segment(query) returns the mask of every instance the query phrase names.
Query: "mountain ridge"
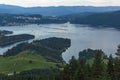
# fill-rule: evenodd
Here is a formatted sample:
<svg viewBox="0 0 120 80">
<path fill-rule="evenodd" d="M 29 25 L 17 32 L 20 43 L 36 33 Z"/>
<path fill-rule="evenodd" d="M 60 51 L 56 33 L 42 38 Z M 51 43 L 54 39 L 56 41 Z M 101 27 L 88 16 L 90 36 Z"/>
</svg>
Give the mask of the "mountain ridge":
<svg viewBox="0 0 120 80">
<path fill-rule="evenodd" d="M 99 26 L 97 27 L 101 26 L 108 27 L 113 27 L 114 25 L 114 28 L 119 29 L 120 29 L 119 27 L 120 25 L 119 20 L 120 22 L 120 10 L 118 11 L 110 12 L 98 13 L 90 15 L 85 17 L 79 18 L 77 18 L 71 21 L 71 23 L 78 24 L 86 24 L 94 26 Z"/>
<path fill-rule="evenodd" d="M 0 13 L 16 14 L 40 14 L 46 16 L 59 16 L 64 15 L 77 13 L 88 12 L 102 12 L 115 11 L 120 10 L 120 6 L 109 6 L 101 7 L 97 6 L 99 7 L 93 6 L 49 6 L 41 7 L 43 6 L 31 7 L 26 7 L 16 6 L 12 5 L 0 4 Z"/>
</svg>

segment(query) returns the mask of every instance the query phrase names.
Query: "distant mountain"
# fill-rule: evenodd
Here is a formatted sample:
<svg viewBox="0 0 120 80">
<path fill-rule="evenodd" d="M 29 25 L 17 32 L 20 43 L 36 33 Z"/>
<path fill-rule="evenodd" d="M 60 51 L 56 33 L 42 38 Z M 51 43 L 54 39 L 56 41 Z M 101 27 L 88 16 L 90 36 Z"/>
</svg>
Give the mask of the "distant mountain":
<svg viewBox="0 0 120 80">
<path fill-rule="evenodd" d="M 60 16 L 60 17 L 69 18 L 73 18 L 71 19 L 84 17 L 97 13 L 98 12 L 84 12 L 82 13 L 77 13 L 65 15 Z"/>
<path fill-rule="evenodd" d="M 72 14 L 78 13 L 89 12 L 102 12 L 113 11 L 120 10 L 120 6 L 116 6 L 112 7 L 114 6 L 104 7 L 99 7 L 85 6 L 63 6 L 53 7 L 55 6 L 47 7 L 26 7 L 28 8 L 23 7 L 8 5 L 0 4 L 0 13 L 16 14 L 40 14 L 46 16 L 58 16 Z"/>
<path fill-rule="evenodd" d="M 97 25 L 97 26 L 100 25 L 108 27 L 112 27 L 119 28 L 120 30 L 120 11 L 113 11 L 115 12 L 110 12 L 98 13 L 87 16 L 88 17 L 77 18 L 71 21 L 71 23 L 74 23 L 77 24 L 75 23 L 80 24 L 84 24 Z"/>
<path fill-rule="evenodd" d="M 15 14 L 24 13 L 24 10 L 25 8 L 17 6 L 8 5 L 0 4 L 0 13 L 2 13 Z"/>
</svg>

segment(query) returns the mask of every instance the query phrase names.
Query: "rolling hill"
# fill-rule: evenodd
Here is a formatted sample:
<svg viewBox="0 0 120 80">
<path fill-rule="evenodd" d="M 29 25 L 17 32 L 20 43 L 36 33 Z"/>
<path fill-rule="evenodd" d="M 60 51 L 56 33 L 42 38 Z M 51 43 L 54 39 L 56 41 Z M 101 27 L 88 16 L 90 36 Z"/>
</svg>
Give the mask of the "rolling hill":
<svg viewBox="0 0 120 80">
<path fill-rule="evenodd" d="M 71 44 L 69 39 L 65 39 L 61 38 L 51 37 L 52 38 L 48 38 L 41 40 L 34 41 L 30 43 L 23 43 L 16 46 L 9 50 L 5 53 L 4 52 L 3 56 L 0 56 L 0 72 L 4 74 L 14 73 L 14 72 L 18 73 L 23 71 L 35 69 L 50 69 L 51 67 L 54 68 L 58 68 L 58 65 L 62 66 L 61 65 L 62 62 L 63 64 L 63 60 L 61 54 L 62 56 L 62 52 L 64 52 L 69 46 L 70 48 L 70 44 Z"/>
<path fill-rule="evenodd" d="M 55 68 L 57 63 L 53 62 L 46 61 L 48 60 L 46 59 L 42 56 L 37 54 L 36 52 L 28 50 L 25 51 L 21 52 L 17 55 L 16 56 L 4 57 L 0 57 L 0 72 L 6 74 L 13 73 L 14 71 L 18 73 L 25 70 L 38 69 L 50 69 L 50 67 L 51 67 Z M 32 61 L 31 63 L 29 62 Z"/>
</svg>

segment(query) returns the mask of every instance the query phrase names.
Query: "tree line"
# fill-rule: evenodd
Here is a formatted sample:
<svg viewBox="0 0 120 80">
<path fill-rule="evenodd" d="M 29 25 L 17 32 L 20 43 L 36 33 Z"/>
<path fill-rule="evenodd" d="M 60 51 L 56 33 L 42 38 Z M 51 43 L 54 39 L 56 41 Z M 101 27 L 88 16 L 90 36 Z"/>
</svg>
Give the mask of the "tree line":
<svg viewBox="0 0 120 80">
<path fill-rule="evenodd" d="M 72 58 L 69 63 L 70 64 L 67 64 L 62 72 L 62 79 L 60 80 L 120 80 L 120 47 L 119 45 L 116 54 L 115 52 L 116 56 L 114 59 L 111 54 L 109 57 L 105 57 L 105 55 L 101 50 L 97 50 L 94 52 L 96 52 L 94 57 L 93 58 L 93 62 L 90 62 L 92 63 L 86 61 L 85 59 L 81 58 L 78 60 L 73 57 Z M 89 51 L 88 52 L 89 54 Z"/>
<path fill-rule="evenodd" d="M 27 42 L 19 44 L 11 49 L 10 49 L 3 54 L 3 57 L 15 56 L 16 55 L 23 51 L 27 50 L 36 51 L 37 53 L 38 54 L 45 57 L 47 59 L 51 61 L 58 62 L 56 61 L 61 61 L 63 60 L 61 54 L 62 56 L 62 52 L 63 52 L 68 48 L 71 46 L 71 41 L 70 39 L 66 39 L 62 38 L 50 37 L 52 38 L 48 38 L 40 40 L 36 40 L 30 43 L 27 43 Z"/>
<path fill-rule="evenodd" d="M 84 53 L 89 54 L 89 50 L 91 52 L 95 52 L 92 58 L 88 59 L 87 57 L 87 59 L 81 58 L 77 59 L 73 56 L 69 62 L 69 63 L 65 65 L 63 69 L 58 70 L 57 75 L 51 67 L 50 72 L 50 74 L 38 74 L 40 73 L 35 74 L 30 72 L 25 73 L 27 74 L 21 75 L 7 76 L 6 78 L 6 76 L 1 74 L 0 76 L 0 80 L 120 80 L 120 47 L 119 45 L 116 54 L 115 52 L 116 57 L 112 57 L 112 55 L 111 55 L 108 57 L 106 57 L 104 52 L 101 50 L 94 50 L 90 49 L 86 50 L 83 50 Z M 37 73 L 34 71 L 33 71 L 33 72 Z M 80 53 L 82 53 L 81 51 Z"/>
</svg>

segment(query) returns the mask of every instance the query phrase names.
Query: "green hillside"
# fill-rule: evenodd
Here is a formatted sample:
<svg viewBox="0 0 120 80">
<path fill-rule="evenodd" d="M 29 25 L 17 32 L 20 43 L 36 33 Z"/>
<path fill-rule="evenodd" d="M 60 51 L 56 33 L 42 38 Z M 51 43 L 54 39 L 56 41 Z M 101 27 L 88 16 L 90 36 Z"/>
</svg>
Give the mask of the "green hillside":
<svg viewBox="0 0 120 80">
<path fill-rule="evenodd" d="M 30 43 L 22 43 L 16 46 L 11 49 L 10 49 L 0 57 L 0 73 L 7 74 L 13 73 L 14 72 L 18 73 L 24 71 L 36 69 L 46 70 L 47 69 L 54 69 L 59 67 L 59 68 L 61 67 L 61 63 L 63 62 L 62 56 L 61 56 L 64 51 L 69 47 L 70 47 L 70 43 L 71 43 L 70 39 L 65 39 L 61 38 L 51 37 L 52 38 L 48 38 L 40 40 L 34 41 Z"/>
<path fill-rule="evenodd" d="M 34 51 L 26 50 L 28 51 L 24 51 L 20 53 L 15 56 L 5 57 L 0 57 L 0 72 L 3 73 L 7 74 L 12 73 L 15 71 L 18 73 L 18 72 L 26 70 L 37 69 L 49 69 L 50 67 L 54 67 L 55 68 L 57 63 L 52 62 L 48 62 L 43 56 L 39 55 Z"/>
</svg>

